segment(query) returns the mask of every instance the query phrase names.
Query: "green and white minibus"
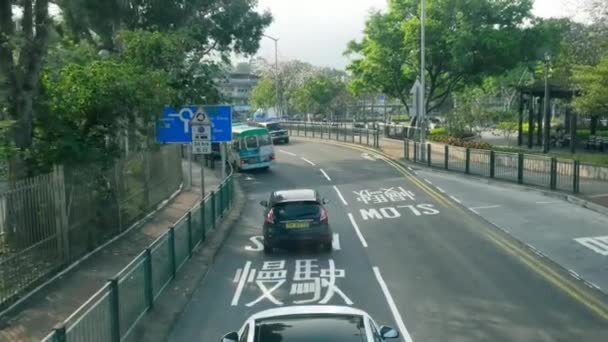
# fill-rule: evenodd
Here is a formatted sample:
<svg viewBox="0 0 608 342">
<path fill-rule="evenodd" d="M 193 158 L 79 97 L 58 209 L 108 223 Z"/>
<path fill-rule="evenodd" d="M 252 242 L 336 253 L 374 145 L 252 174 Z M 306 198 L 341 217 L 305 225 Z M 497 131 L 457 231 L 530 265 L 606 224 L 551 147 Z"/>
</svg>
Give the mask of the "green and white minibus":
<svg viewBox="0 0 608 342">
<path fill-rule="evenodd" d="M 262 127 L 252 127 L 245 124 L 235 124 L 232 129 L 232 141 L 231 141 L 228 155 L 229 161 L 237 170 L 268 169 L 271 165 L 275 158 L 275 155 L 271 137 L 268 130 Z"/>
</svg>

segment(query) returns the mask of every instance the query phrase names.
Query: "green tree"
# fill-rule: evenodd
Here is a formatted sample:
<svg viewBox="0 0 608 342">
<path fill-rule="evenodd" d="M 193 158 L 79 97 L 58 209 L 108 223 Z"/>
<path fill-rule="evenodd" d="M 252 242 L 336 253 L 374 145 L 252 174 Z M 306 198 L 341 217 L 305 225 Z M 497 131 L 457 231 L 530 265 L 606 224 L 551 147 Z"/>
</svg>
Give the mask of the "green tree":
<svg viewBox="0 0 608 342">
<path fill-rule="evenodd" d="M 427 37 L 426 51 L 427 59 L 426 69 L 427 91 L 426 110 L 430 112 L 441 106 L 453 91 L 460 89 L 466 84 L 479 82 L 482 76 L 502 73 L 529 57 L 527 29 L 522 29 L 524 23 L 531 18 L 532 0 L 502 1 L 480 0 L 476 1 L 428 0 L 426 31 Z M 409 98 L 409 90 L 419 73 L 420 37 L 419 0 L 390 0 L 387 13 L 373 13 L 367 21 L 363 41 L 349 43 L 347 51 L 354 58 L 348 68 L 354 76 L 359 88 L 377 90 L 399 99 L 407 106 Z"/>
<path fill-rule="evenodd" d="M 265 77 L 260 79 L 256 86 L 253 89 L 250 96 L 250 99 L 254 109 L 267 109 L 276 104 L 275 100 L 276 96 L 275 85 L 271 79 Z"/>
<path fill-rule="evenodd" d="M 594 115 L 608 113 L 608 56 L 606 56 L 596 66 L 575 66 L 574 81 L 581 91 L 581 96 L 576 97 L 574 101 L 574 105 L 577 110 L 583 113 Z"/>
</svg>

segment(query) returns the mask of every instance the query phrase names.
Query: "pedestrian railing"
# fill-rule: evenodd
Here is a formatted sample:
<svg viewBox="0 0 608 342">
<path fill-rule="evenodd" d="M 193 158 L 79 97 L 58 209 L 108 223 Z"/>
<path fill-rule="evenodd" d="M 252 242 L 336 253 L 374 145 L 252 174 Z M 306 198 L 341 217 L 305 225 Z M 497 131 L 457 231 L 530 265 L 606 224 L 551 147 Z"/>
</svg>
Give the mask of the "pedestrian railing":
<svg viewBox="0 0 608 342">
<path fill-rule="evenodd" d="M 431 143 L 422 143 L 404 138 L 404 159 L 430 166 L 463 173 L 498 179 L 557 190 L 568 191 L 574 193 L 579 193 L 580 175 L 580 163 L 575 160 L 568 160 L 542 156 L 518 153 L 497 152 L 490 150 L 482 150 Z"/>
<path fill-rule="evenodd" d="M 343 124 L 330 125 L 321 123 L 305 122 L 282 122 L 283 127 L 289 131 L 290 136 L 308 137 L 313 138 L 338 141 L 343 142 L 359 144 L 371 147 L 378 148 L 380 143 L 380 129 L 360 128 L 351 126 L 347 126 Z"/>
<path fill-rule="evenodd" d="M 210 192 L 197 206 L 190 210 L 163 234 L 144 250 L 71 315 L 44 338 L 42 342 L 118 342 L 127 339 L 134 328 L 144 315 L 153 308 L 156 300 L 201 243 L 205 242 L 208 232 L 214 230 L 217 224 L 233 205 L 234 190 L 233 170 L 215 190 Z"/>
<path fill-rule="evenodd" d="M 608 168 L 596 165 L 583 164 L 578 161 L 538 155 L 494 151 L 460 147 L 430 142 L 421 144 L 418 140 L 420 129 L 402 126 L 386 126 L 382 129 L 357 128 L 351 123 L 331 125 L 324 123 L 296 122 L 285 122 L 284 125 L 291 135 L 353 143 L 381 149 L 388 153 L 410 161 L 432 167 L 495 179 L 574 193 L 587 193 L 593 187 L 608 187 Z M 386 144 L 385 140 L 380 141 L 381 134 L 393 138 L 395 142 L 403 140 L 403 145 L 395 144 Z"/>
</svg>

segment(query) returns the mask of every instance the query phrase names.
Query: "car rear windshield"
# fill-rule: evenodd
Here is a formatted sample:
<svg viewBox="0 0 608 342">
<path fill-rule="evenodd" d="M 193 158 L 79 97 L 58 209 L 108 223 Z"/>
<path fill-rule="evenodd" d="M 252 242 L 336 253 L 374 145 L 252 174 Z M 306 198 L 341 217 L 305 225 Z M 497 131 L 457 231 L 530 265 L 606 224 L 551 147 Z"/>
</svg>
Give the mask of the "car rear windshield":
<svg viewBox="0 0 608 342">
<path fill-rule="evenodd" d="M 274 206 L 275 214 L 278 220 L 290 220 L 305 219 L 318 218 L 320 211 L 320 206 L 317 202 L 309 201 L 302 201 L 300 202 L 295 202 L 281 203 Z"/>
<path fill-rule="evenodd" d="M 279 123 L 274 123 L 270 124 L 267 124 L 266 128 L 270 131 L 276 131 L 281 130 L 283 129 Z"/>
<path fill-rule="evenodd" d="M 350 315 L 304 315 L 300 316 L 290 316 L 268 319 L 266 319 L 256 322 L 254 342 L 276 342 L 280 341 L 287 342 L 352 342 L 361 342 L 365 340 L 365 330 L 362 317 Z"/>
</svg>

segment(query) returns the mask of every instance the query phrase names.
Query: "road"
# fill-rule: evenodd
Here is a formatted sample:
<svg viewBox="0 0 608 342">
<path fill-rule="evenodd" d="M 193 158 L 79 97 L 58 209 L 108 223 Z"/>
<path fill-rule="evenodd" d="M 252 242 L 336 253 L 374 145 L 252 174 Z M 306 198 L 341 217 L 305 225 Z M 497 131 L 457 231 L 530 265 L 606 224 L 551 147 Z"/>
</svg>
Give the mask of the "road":
<svg viewBox="0 0 608 342">
<path fill-rule="evenodd" d="M 349 305 L 366 310 L 381 324 L 392 325 L 400 330 L 404 341 L 608 341 L 608 324 L 565 285 L 539 260 L 522 253 L 480 217 L 428 187 L 419 179 L 373 154 L 332 145 L 295 141 L 291 145 L 276 146 L 278 161 L 269 172 L 242 173 L 240 177 L 248 198 L 248 203 L 237 226 L 220 251 L 213 266 L 198 287 L 191 301 L 173 328 L 169 341 L 219 341 L 225 332 L 239 329 L 245 319 L 257 311 L 283 305 L 311 303 Z M 316 188 L 328 201 L 329 219 L 335 234 L 333 253 L 327 254 L 313 250 L 281 251 L 271 256 L 264 256 L 260 244 L 262 209 L 257 202 L 267 199 L 271 191 L 286 188 Z"/>
</svg>

